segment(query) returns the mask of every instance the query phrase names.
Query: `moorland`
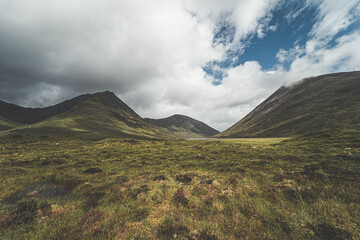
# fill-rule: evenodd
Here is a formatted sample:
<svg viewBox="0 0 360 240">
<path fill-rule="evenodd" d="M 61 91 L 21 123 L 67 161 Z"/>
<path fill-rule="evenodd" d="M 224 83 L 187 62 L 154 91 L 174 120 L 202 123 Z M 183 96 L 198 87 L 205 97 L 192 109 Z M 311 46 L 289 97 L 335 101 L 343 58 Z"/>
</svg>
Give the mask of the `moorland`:
<svg viewBox="0 0 360 240">
<path fill-rule="evenodd" d="M 323 76 L 306 80 L 296 86 L 282 87 L 239 122 L 213 139 L 194 141 L 184 140 L 188 137 L 207 137 L 217 131 L 194 119 L 179 115 L 159 120 L 143 119 L 112 93 L 108 92 L 84 95 L 47 108 L 25 108 L 0 101 L 0 239 L 215 239 L 360 239 L 360 157 L 359 72 Z"/>
<path fill-rule="evenodd" d="M 265 139 L 190 141 L 159 141 L 124 139 L 108 139 L 96 141 L 51 138 L 13 139 L 1 143 L 0 165 L 1 187 L 0 228 L 2 239 L 360 239 L 360 146 L 358 130 L 342 130 L 288 139 Z"/>
</svg>

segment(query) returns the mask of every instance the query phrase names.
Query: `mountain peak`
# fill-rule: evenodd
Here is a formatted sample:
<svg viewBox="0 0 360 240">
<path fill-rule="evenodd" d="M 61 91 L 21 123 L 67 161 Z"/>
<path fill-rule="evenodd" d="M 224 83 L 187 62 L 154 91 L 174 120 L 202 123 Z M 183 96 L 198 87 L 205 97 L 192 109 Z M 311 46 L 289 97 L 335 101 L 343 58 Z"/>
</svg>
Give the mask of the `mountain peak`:
<svg viewBox="0 0 360 240">
<path fill-rule="evenodd" d="M 108 90 L 100 92 L 97 92 L 92 94 L 92 95 L 96 95 L 111 96 L 115 96 L 116 97 L 115 93 Z"/>
<path fill-rule="evenodd" d="M 185 119 L 194 119 L 190 117 L 185 115 L 177 114 L 175 114 L 169 117 L 170 118 Z"/>
</svg>

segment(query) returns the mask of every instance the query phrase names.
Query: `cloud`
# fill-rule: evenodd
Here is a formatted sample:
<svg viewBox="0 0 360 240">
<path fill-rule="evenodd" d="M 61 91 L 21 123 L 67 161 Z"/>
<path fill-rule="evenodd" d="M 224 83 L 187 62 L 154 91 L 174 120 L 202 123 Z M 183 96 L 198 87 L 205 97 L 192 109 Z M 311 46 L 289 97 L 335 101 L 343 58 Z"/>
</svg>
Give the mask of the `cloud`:
<svg viewBox="0 0 360 240">
<path fill-rule="evenodd" d="M 338 8 L 332 0 L 317 1 L 313 3 L 307 2 L 306 6 L 318 6 L 317 23 L 312 30 L 306 45 L 280 50 L 277 56 L 280 63 L 287 61 L 290 65 L 290 70 L 286 71 L 280 64 L 267 73 L 257 61 L 249 61 L 237 66 L 235 64 L 241 54 L 254 38 L 265 38 L 268 33 L 277 30 L 278 25 L 270 25 L 273 10 L 286 5 L 284 0 L 255 0 L 251 1 L 239 0 L 155 0 L 151 1 L 139 0 L 126 1 L 76 0 L 51 1 L 43 0 L 2 0 L 0 4 L 0 99 L 28 106 L 46 106 L 79 94 L 107 90 L 113 91 L 143 117 L 166 117 L 176 113 L 189 115 L 222 130 L 235 123 L 289 79 L 296 79 L 329 71 L 359 69 L 360 59 L 355 50 L 359 43 L 359 33 L 354 33 L 335 38 L 337 34 L 353 24 L 359 13 L 352 8 L 360 6 L 353 0 L 348 0 L 343 9 Z M 229 66 L 213 69 L 222 73 L 223 77 L 222 84 L 214 86 L 215 78 L 203 72 L 203 67 L 212 62 L 228 60 L 235 59 Z M 335 41 L 335 45 L 329 48 L 326 43 L 331 40 Z M 299 15 L 305 7 L 295 12 Z"/>
<path fill-rule="evenodd" d="M 226 17 L 227 22 L 231 24 L 235 27 L 235 30 L 232 43 L 227 47 L 233 49 L 235 48 L 240 49 L 244 47 L 244 41 L 246 42 L 249 35 L 257 36 L 262 39 L 267 31 L 273 31 L 274 26 L 268 26 L 272 16 L 271 12 L 280 4 L 281 0 L 254 0 L 250 1 L 240 0 L 226 0 L 222 1 L 214 0 L 190 0 L 185 3 L 187 9 L 192 12 L 202 21 L 209 21 L 216 24 L 220 18 L 224 17 L 224 12 Z"/>
<path fill-rule="evenodd" d="M 280 49 L 277 55 L 279 62 L 291 62 L 289 71 L 286 74 L 287 82 L 293 82 L 306 77 L 319 75 L 334 72 L 359 70 L 360 66 L 360 59 L 358 51 L 353 51 L 360 42 L 360 34 L 359 30 L 346 32 L 347 29 L 359 19 L 360 13 L 360 2 L 357 0 L 351 0 L 344 2 L 344 6 L 338 8 L 338 2 L 331 0 L 318 0 L 320 1 L 308 2 L 302 10 L 303 12 L 306 7 L 317 7 L 316 22 L 309 33 L 309 37 L 304 46 L 295 45 L 294 47 L 288 50 Z"/>
<path fill-rule="evenodd" d="M 138 1 L 124 2 L 114 1 L 106 2 L 93 0 L 89 1 L 62 1 L 54 3 L 47 1 L 11 1 L 6 7 L 8 13 L 3 15 L 0 23 L 2 31 L 1 49 L 3 53 L 0 61 L 2 68 L 13 73 L 24 75 L 28 78 L 30 73 L 33 77 L 32 81 L 36 81 L 75 87 L 78 91 L 82 89 L 86 91 L 98 89 L 103 85 L 107 87 L 117 87 L 122 93 L 134 87 L 170 73 L 177 65 L 185 63 L 192 67 L 198 66 L 211 59 L 220 59 L 223 53 L 220 47 L 214 48 L 212 44 L 212 28 L 206 24 L 200 23 L 184 10 L 180 1 L 172 1 L 158 0 L 156 4 L 145 1 Z"/>
<path fill-rule="evenodd" d="M 283 49 L 280 49 L 276 55 L 277 58 L 280 63 L 288 62 L 292 62 L 293 60 L 306 52 L 304 48 L 303 48 L 298 45 L 295 46 L 287 51 Z"/>
<path fill-rule="evenodd" d="M 302 57 L 298 57 L 293 61 L 291 65 L 290 70 L 287 74 L 288 75 L 287 79 L 290 81 L 295 81 L 304 78 L 308 76 L 313 76 L 331 72 L 352 71 L 359 70 L 360 66 L 360 53 L 357 51 L 353 51 L 360 45 L 360 32 L 355 32 L 351 34 L 341 37 L 336 40 L 336 44 L 333 48 L 328 48 L 318 49 L 317 51 L 313 51 L 312 47 L 308 50 L 308 44 L 307 47 L 306 54 Z"/>
<path fill-rule="evenodd" d="M 214 79 L 205 79 L 205 81 L 196 81 L 203 76 L 203 72 L 199 70 L 192 71 L 185 68 L 179 68 L 175 78 L 168 78 L 166 84 L 166 90 L 164 87 L 160 92 L 161 85 L 156 87 L 157 99 L 151 104 L 151 108 L 145 107 L 139 110 L 143 116 L 156 116 L 155 113 L 162 113 L 157 117 L 165 117 L 175 113 L 182 113 L 204 121 L 211 125 L 223 130 L 239 120 L 239 116 L 243 116 L 275 90 L 279 86 L 285 81 L 282 76 L 283 72 L 279 69 L 274 72 L 266 72 L 262 70 L 260 64 L 255 61 L 250 61 L 229 70 L 221 85 L 215 86 L 210 82 Z M 131 102 L 135 102 L 139 93 L 138 92 L 126 97 Z M 148 92 L 147 88 L 141 94 L 147 98 L 154 95 L 156 92 Z M 180 87 L 175 81 L 180 75 L 183 80 Z"/>
<path fill-rule="evenodd" d="M 358 11 L 360 6 L 360 2 L 357 0 L 348 0 L 341 3 L 341 7 L 339 7 L 339 2 L 335 0 L 324 0 L 320 2 L 318 9 L 317 22 L 313 27 L 310 34 L 313 38 L 324 41 L 328 41 L 332 39 L 337 33 L 346 29 L 360 17 L 360 11 Z"/>
</svg>

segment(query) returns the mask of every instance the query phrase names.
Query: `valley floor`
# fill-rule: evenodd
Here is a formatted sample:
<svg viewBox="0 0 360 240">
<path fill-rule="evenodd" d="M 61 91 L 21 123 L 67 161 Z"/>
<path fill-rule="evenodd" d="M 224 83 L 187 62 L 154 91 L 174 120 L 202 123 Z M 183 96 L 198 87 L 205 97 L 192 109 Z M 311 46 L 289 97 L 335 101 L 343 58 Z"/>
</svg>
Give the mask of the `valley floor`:
<svg viewBox="0 0 360 240">
<path fill-rule="evenodd" d="M 281 140 L 259 139 L 252 141 L 226 140 L 196 141 L 146 141 L 126 139 L 108 139 L 100 141 L 89 141 L 70 139 L 41 138 L 31 139 L 27 138 L 0 140 L 0 239 L 360 239 L 360 143 L 356 134 L 350 133 L 344 137 L 306 137 Z"/>
</svg>

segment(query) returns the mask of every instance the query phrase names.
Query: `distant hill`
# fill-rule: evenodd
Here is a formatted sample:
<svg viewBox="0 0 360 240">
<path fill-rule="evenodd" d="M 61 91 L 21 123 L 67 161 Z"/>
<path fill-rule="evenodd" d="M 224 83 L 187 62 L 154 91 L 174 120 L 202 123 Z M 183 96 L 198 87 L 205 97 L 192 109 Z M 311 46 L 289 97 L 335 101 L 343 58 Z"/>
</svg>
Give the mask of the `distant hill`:
<svg viewBox="0 0 360 240">
<path fill-rule="evenodd" d="M 12 104 L 6 103 L 2 101 L 0 105 L 0 116 L 8 122 L 15 121 L 21 125 L 6 131 L 2 131 L 0 135 L 49 135 L 78 137 L 96 139 L 108 137 L 129 137 L 151 139 L 166 138 L 172 138 L 169 134 L 162 130 L 146 122 L 128 106 L 113 93 L 108 91 L 100 93 L 87 94 L 65 101 L 56 105 L 44 108 L 25 108 Z"/>
<path fill-rule="evenodd" d="M 233 126 L 218 135 L 220 137 L 281 137 L 307 134 L 318 131 L 330 129 L 351 127 L 360 124 L 360 71 L 353 72 L 330 74 L 305 79 L 290 86 L 284 86 L 280 88 L 267 99 L 241 120 Z"/>
<path fill-rule="evenodd" d="M 212 128 L 206 124 L 200 121 L 194 119 L 187 116 L 181 115 L 176 114 L 167 118 L 159 119 L 155 119 L 145 118 L 144 120 L 149 123 L 153 125 L 157 126 L 172 133 L 177 136 L 183 138 L 188 138 L 209 137 L 219 133 L 217 130 Z"/>
</svg>

